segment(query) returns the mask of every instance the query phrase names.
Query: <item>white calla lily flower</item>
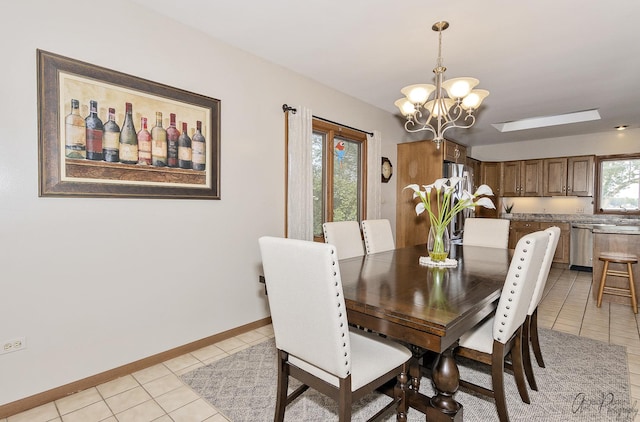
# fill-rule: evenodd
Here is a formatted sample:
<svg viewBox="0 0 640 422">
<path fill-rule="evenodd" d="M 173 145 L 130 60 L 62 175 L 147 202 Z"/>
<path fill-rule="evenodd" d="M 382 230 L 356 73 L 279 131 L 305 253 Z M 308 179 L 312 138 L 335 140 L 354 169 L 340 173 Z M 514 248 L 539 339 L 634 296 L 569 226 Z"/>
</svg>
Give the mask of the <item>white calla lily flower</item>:
<svg viewBox="0 0 640 422">
<path fill-rule="evenodd" d="M 474 196 L 485 195 L 489 196 L 493 196 L 493 194 L 492 190 L 488 185 L 484 184 L 479 186 L 474 195 Z"/>
<path fill-rule="evenodd" d="M 486 208 L 492 209 L 496 209 L 495 206 L 491 200 L 492 199 L 486 198 L 488 197 L 484 197 L 479 199 L 476 201 L 476 206 L 482 206 Z"/>
<path fill-rule="evenodd" d="M 477 206 L 481 206 L 495 210 L 495 206 L 489 198 L 483 197 L 478 199 L 478 196 L 493 195 L 491 188 L 486 185 L 481 185 L 473 195 L 469 191 L 463 190 L 457 202 L 452 202 L 452 196 L 455 191 L 455 187 L 464 179 L 457 177 L 443 178 L 435 180 L 432 184 L 419 186 L 418 184 L 412 184 L 408 185 L 403 189 L 409 189 L 413 190 L 413 198 L 420 198 L 420 202 L 415 207 L 416 214 L 419 215 L 426 211 L 428 212 L 431 226 L 442 229 L 448 225 L 457 213 L 465 209 L 472 209 Z M 432 209 L 432 201 L 436 203 Z"/>
</svg>

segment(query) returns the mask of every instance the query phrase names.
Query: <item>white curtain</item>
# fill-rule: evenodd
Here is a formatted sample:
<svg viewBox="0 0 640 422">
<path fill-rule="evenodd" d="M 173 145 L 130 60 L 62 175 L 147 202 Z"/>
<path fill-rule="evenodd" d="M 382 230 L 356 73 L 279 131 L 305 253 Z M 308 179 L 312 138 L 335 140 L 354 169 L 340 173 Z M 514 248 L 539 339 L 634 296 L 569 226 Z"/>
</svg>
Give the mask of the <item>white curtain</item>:
<svg viewBox="0 0 640 422">
<path fill-rule="evenodd" d="M 367 208 L 367 219 L 377 219 L 381 218 L 381 133 L 375 130 L 372 135 L 367 134 Z"/>
<path fill-rule="evenodd" d="M 287 237 L 302 240 L 313 240 L 313 214 L 312 151 L 312 113 L 310 109 L 300 106 L 296 106 L 296 113 L 288 112 L 288 158 L 287 211 Z"/>
</svg>

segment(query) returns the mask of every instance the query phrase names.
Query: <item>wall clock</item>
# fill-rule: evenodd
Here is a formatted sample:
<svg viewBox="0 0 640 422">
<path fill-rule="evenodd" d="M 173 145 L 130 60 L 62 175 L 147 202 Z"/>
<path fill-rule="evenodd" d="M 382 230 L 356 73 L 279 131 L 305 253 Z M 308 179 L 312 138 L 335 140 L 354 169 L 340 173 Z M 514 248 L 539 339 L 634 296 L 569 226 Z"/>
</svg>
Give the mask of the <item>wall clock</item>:
<svg viewBox="0 0 640 422">
<path fill-rule="evenodd" d="M 390 161 L 387 157 L 382 157 L 381 172 L 381 182 L 384 183 L 388 183 L 393 173 L 393 169 L 392 165 Z"/>
</svg>

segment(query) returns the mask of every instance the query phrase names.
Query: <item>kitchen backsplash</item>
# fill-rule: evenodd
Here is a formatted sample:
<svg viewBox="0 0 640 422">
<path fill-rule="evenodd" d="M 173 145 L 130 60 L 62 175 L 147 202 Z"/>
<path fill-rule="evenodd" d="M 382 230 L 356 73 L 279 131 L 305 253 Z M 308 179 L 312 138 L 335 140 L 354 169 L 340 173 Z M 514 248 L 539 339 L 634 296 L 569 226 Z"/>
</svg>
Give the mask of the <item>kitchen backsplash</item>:
<svg viewBox="0 0 640 422">
<path fill-rule="evenodd" d="M 507 197 L 505 198 L 500 198 L 501 202 L 500 207 L 500 212 L 504 212 L 503 205 L 513 204 L 512 213 L 525 213 L 529 214 L 533 213 L 554 214 L 582 214 L 593 215 L 593 198 L 589 197 L 525 197 L 521 198 L 517 197 Z"/>
</svg>

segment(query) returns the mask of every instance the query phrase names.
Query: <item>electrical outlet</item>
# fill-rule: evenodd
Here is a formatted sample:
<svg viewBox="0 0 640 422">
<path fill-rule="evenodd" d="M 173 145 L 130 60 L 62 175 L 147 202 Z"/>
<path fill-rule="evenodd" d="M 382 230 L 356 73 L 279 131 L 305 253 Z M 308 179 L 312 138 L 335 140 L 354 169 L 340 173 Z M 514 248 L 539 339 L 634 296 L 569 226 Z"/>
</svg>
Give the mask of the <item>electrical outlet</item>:
<svg viewBox="0 0 640 422">
<path fill-rule="evenodd" d="M 0 350 L 0 354 L 3 354 L 12 352 L 22 350 L 26 348 L 26 337 L 20 337 L 16 338 L 2 342 L 2 346 Z"/>
</svg>

